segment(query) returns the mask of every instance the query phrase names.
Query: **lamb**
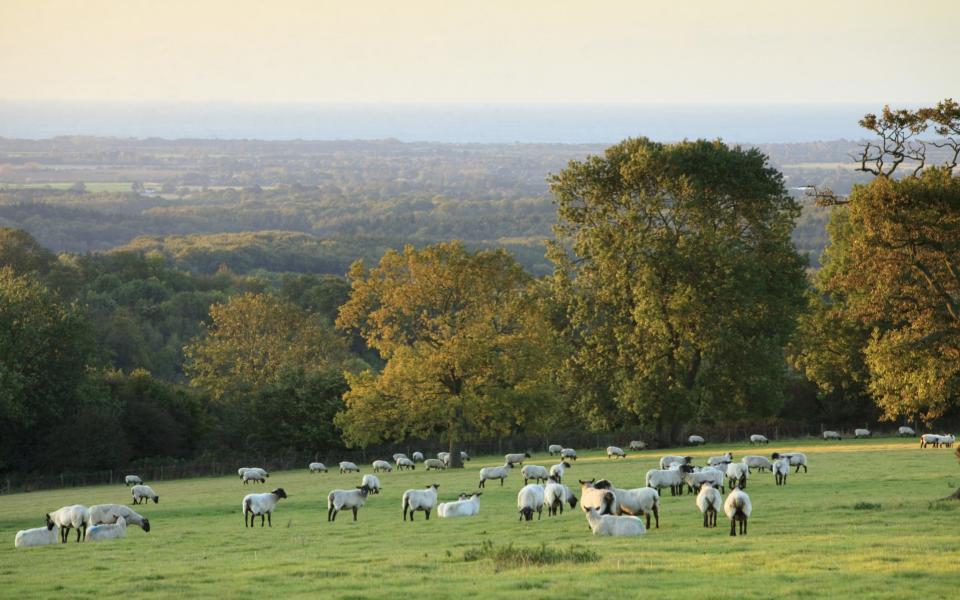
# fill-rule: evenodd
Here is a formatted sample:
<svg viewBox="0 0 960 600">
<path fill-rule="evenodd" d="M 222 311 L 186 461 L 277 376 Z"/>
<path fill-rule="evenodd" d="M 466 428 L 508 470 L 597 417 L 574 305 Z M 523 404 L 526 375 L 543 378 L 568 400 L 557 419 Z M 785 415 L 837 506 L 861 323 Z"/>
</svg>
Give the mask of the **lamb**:
<svg viewBox="0 0 960 600">
<path fill-rule="evenodd" d="M 898 435 L 901 437 L 911 437 L 915 435 L 915 431 L 911 427 L 905 426 L 901 426 L 898 430 Z"/>
<path fill-rule="evenodd" d="M 352 509 L 353 515 L 353 520 L 356 521 L 358 509 L 364 506 L 370 490 L 366 485 L 360 485 L 356 489 L 346 490 L 332 490 L 328 495 L 328 522 L 334 522 L 337 514 L 344 509 Z"/>
<path fill-rule="evenodd" d="M 135 475 L 126 475 L 125 478 L 125 485 L 129 486 L 132 485 L 142 484 L 143 482 L 139 476 Z"/>
<path fill-rule="evenodd" d="M 272 513 L 278 504 L 280 499 L 284 499 L 288 497 L 283 488 L 278 488 L 269 493 L 249 494 L 244 497 L 242 501 L 242 510 L 245 522 L 245 528 L 248 527 L 248 514 L 249 516 L 249 527 L 254 527 L 254 522 L 255 516 L 261 516 L 261 527 L 264 527 L 264 517 L 266 517 L 267 522 L 272 528 Z"/>
<path fill-rule="evenodd" d="M 647 444 L 645 442 L 638 440 L 634 440 L 629 442 L 629 449 L 634 450 L 643 450 L 647 448 Z"/>
<path fill-rule="evenodd" d="M 397 459 L 397 467 L 398 471 L 406 469 L 411 470 L 416 470 L 415 462 L 405 457 L 401 457 Z"/>
<path fill-rule="evenodd" d="M 565 460 L 561 461 L 563 462 L 557 464 L 550 467 L 549 472 L 549 476 L 555 479 L 557 483 L 562 483 L 562 478 L 565 473 L 565 470 L 573 467 Z"/>
<path fill-rule="evenodd" d="M 141 527 L 144 532 L 149 532 L 151 528 L 149 520 L 131 509 L 127 506 L 118 504 L 102 504 L 89 507 L 90 519 L 90 525 L 107 524 L 115 523 L 119 517 L 123 517 L 128 525 L 135 525 Z"/>
<path fill-rule="evenodd" d="M 771 458 L 775 459 L 784 458 L 788 460 L 790 466 L 796 466 L 795 472 L 799 472 L 800 468 L 803 467 L 805 474 L 808 470 L 807 463 L 807 458 L 804 453 L 794 452 L 792 453 L 773 453 Z"/>
<path fill-rule="evenodd" d="M 773 468 L 773 465 L 770 460 L 763 456 L 753 455 L 749 455 L 742 458 L 742 463 L 747 465 L 748 469 L 759 469 L 761 472 L 768 469 L 772 472 Z"/>
<path fill-rule="evenodd" d="M 505 462 L 513 464 L 523 464 L 524 460 L 532 456 L 527 452 L 522 453 L 513 453 L 505 455 Z"/>
<path fill-rule="evenodd" d="M 572 509 L 576 507 L 577 503 L 577 499 L 568 486 L 563 485 L 551 478 L 544 487 L 544 503 L 547 507 L 549 516 L 554 516 L 563 513 L 563 506 L 564 502 L 568 503 Z"/>
<path fill-rule="evenodd" d="M 57 539 L 60 535 L 60 528 L 46 515 L 47 524 L 43 527 L 27 529 L 18 531 L 15 537 L 15 547 L 18 548 L 32 547 L 55 544 L 57 543 Z"/>
<path fill-rule="evenodd" d="M 668 455 L 661 458 L 660 463 L 660 470 L 668 470 L 672 465 L 683 465 L 688 464 L 692 461 L 692 457 L 686 456 L 680 456 Z"/>
<path fill-rule="evenodd" d="M 246 484 L 252 481 L 254 482 L 265 483 L 266 479 L 265 475 L 257 469 L 247 469 L 242 476 L 242 480 L 244 484 Z"/>
<path fill-rule="evenodd" d="M 438 517 L 443 518 L 466 517 L 479 514 L 479 497 L 483 492 L 474 492 L 468 499 L 466 494 L 461 494 L 460 500 L 452 502 L 442 503 L 437 506 Z"/>
<path fill-rule="evenodd" d="M 842 440 L 841 435 L 837 432 L 828 430 L 823 432 L 823 440 Z"/>
<path fill-rule="evenodd" d="M 392 466 L 389 462 L 382 460 L 375 460 L 372 464 L 373 469 L 374 473 L 382 471 L 388 472 L 392 472 Z"/>
<path fill-rule="evenodd" d="M 752 511 L 752 507 L 750 499 L 746 493 L 739 489 L 735 489 L 730 492 L 724 504 L 724 512 L 730 520 L 731 526 L 730 536 L 736 536 L 736 523 L 739 523 L 740 535 L 747 535 L 747 523 Z"/>
<path fill-rule="evenodd" d="M 317 462 L 313 462 L 308 465 L 308 467 L 311 473 L 315 473 L 322 472 L 326 473 L 328 470 L 324 463 Z"/>
<path fill-rule="evenodd" d="M 133 501 L 133 504 L 147 503 L 148 500 L 153 500 L 155 504 L 159 502 L 159 497 L 151 487 L 146 485 L 138 485 L 131 488 L 131 493 Z"/>
<path fill-rule="evenodd" d="M 701 488 L 696 500 L 696 504 L 703 515 L 705 528 L 716 527 L 717 523 L 717 515 L 723 504 L 723 499 L 720 492 L 707 482 Z"/>
<path fill-rule="evenodd" d="M 560 445 L 556 444 L 548 445 L 548 452 L 550 456 L 553 456 L 561 453 L 564 448 Z"/>
<path fill-rule="evenodd" d="M 744 463 L 730 463 L 727 467 L 726 474 L 729 481 L 729 487 L 732 489 L 736 488 L 745 489 L 749 472 L 749 468 Z"/>
<path fill-rule="evenodd" d="M 363 476 L 361 483 L 362 486 L 366 486 L 370 491 L 371 493 L 378 494 L 380 493 L 381 488 L 379 479 L 375 475 L 369 474 Z"/>
<path fill-rule="evenodd" d="M 126 538 L 126 520 L 122 516 L 117 518 L 115 524 L 101 524 L 92 526 L 89 530 L 88 540 L 92 542 L 97 541 Z"/>
<path fill-rule="evenodd" d="M 524 486 L 518 493 L 517 501 L 518 511 L 520 514 L 520 521 L 524 520 L 531 521 L 533 512 L 537 511 L 539 521 L 542 516 L 542 510 L 545 499 L 544 487 L 537 484 L 530 484 Z"/>
<path fill-rule="evenodd" d="M 577 460 L 577 454 L 575 450 L 571 448 L 563 448 L 560 453 L 561 458 L 565 460 L 568 459 Z"/>
<path fill-rule="evenodd" d="M 688 443 L 692 445 L 701 445 L 705 444 L 705 440 L 702 436 L 696 435 L 690 435 L 688 438 Z"/>
<path fill-rule="evenodd" d="M 480 470 L 480 480 L 479 487 L 485 488 L 485 480 L 499 479 L 502 487 L 508 475 L 508 471 L 513 467 L 512 463 L 508 462 L 505 465 L 496 467 L 485 467 Z"/>
<path fill-rule="evenodd" d="M 580 480 L 581 488 L 580 500 L 581 508 L 585 513 L 594 508 L 601 515 L 613 515 L 616 510 L 616 501 L 614 492 L 608 488 L 609 482 L 605 480 L 598 482 L 592 479 L 590 480 Z"/>
<path fill-rule="evenodd" d="M 608 446 L 606 450 L 607 452 L 608 459 L 614 456 L 621 458 L 625 458 L 626 454 L 621 448 L 614 446 Z"/>
<path fill-rule="evenodd" d="M 682 495 L 683 479 L 684 471 L 682 467 L 676 467 L 664 470 L 651 469 L 646 473 L 645 482 L 647 486 L 656 489 L 659 494 L 660 488 L 669 487 L 671 491 L 671 496 Z M 683 465 L 688 469 L 689 465 Z"/>
<path fill-rule="evenodd" d="M 871 433 L 870 430 L 863 428 L 859 428 L 854 430 L 855 438 L 871 437 Z"/>
<path fill-rule="evenodd" d="M 723 455 L 711 457 L 708 458 L 708 465 L 713 466 L 725 465 L 731 463 L 733 460 L 733 453 L 728 452 Z"/>
<path fill-rule="evenodd" d="M 339 466 L 340 474 L 355 472 L 359 473 L 360 471 L 359 467 L 355 463 L 348 461 L 340 461 Z"/>
<path fill-rule="evenodd" d="M 645 533 L 643 522 L 638 517 L 630 516 L 626 516 L 600 515 L 596 509 L 592 508 L 586 511 L 587 520 L 594 535 L 603 536 L 639 536 Z"/>
<path fill-rule="evenodd" d="M 659 517 L 660 497 L 658 491 L 649 487 L 630 489 L 613 488 L 617 505 L 614 514 L 626 514 L 639 517 L 646 514 L 646 528 L 650 529 L 651 513 L 654 517 L 657 529 L 659 526 Z"/>
<path fill-rule="evenodd" d="M 524 480 L 524 485 L 526 485 L 531 479 L 537 482 L 546 482 L 549 477 L 549 474 L 547 468 L 539 465 L 526 465 L 521 468 L 521 473 Z"/>
<path fill-rule="evenodd" d="M 60 528 L 60 535 L 61 543 L 67 543 L 70 528 L 77 528 L 77 542 L 81 542 L 81 531 L 83 539 L 85 539 L 88 526 L 90 522 L 90 514 L 88 509 L 81 505 L 72 505 L 63 507 L 52 513 L 46 515 L 48 522 L 52 521 L 56 525 Z"/>
<path fill-rule="evenodd" d="M 412 453 L 412 458 L 414 462 L 423 462 L 424 460 L 424 456 L 422 452 L 416 451 Z"/>
<path fill-rule="evenodd" d="M 435 483 L 421 490 L 410 489 L 405 492 L 402 497 L 403 519 L 405 522 L 409 510 L 410 522 L 414 522 L 414 513 L 419 510 L 424 511 L 427 520 L 429 520 L 431 511 L 437 506 L 437 494 L 439 485 Z"/>
<path fill-rule="evenodd" d="M 424 461 L 424 465 L 427 471 L 432 469 L 437 470 L 441 470 L 446 468 L 446 463 L 441 459 L 435 459 L 431 458 Z"/>
<path fill-rule="evenodd" d="M 751 445 L 756 444 L 768 444 L 769 440 L 765 436 L 758 434 L 754 434 L 750 436 L 750 441 Z"/>
<path fill-rule="evenodd" d="M 700 489 L 703 485 L 708 484 L 723 491 L 724 489 L 724 482 L 725 472 L 713 467 L 707 468 L 685 474 L 683 479 L 689 490 L 693 493 L 698 493 Z"/>
<path fill-rule="evenodd" d="M 786 485 L 786 481 L 790 468 L 790 461 L 786 458 L 780 458 L 773 464 L 773 473 L 774 471 L 776 485 Z"/>
</svg>

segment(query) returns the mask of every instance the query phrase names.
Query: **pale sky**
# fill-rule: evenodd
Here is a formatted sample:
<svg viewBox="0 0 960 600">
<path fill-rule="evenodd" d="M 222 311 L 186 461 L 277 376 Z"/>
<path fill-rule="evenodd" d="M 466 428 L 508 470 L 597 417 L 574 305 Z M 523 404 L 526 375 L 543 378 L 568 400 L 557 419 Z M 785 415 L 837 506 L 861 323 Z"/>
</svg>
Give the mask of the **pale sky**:
<svg viewBox="0 0 960 600">
<path fill-rule="evenodd" d="M 0 100 L 97 100 L 130 101 L 372 103 L 604 103 L 816 102 L 927 103 L 960 95 L 960 38 L 956 26 L 960 3 L 956 0 L 658 0 L 652 1 L 484 0 L 480 1 L 436 0 L 189 0 L 0 0 Z"/>
</svg>

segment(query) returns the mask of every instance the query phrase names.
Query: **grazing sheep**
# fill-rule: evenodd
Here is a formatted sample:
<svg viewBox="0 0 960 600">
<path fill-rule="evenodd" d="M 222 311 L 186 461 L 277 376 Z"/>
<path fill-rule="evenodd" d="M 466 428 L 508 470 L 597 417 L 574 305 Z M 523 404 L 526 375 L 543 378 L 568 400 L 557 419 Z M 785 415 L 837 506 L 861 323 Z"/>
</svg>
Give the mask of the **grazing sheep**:
<svg viewBox="0 0 960 600">
<path fill-rule="evenodd" d="M 607 452 L 608 459 L 615 456 L 621 458 L 625 458 L 626 454 L 621 448 L 614 446 L 608 446 L 606 450 Z"/>
<path fill-rule="evenodd" d="M 782 458 L 787 459 L 790 466 L 796 466 L 796 472 L 799 472 L 800 468 L 803 467 L 805 474 L 808 470 L 807 463 L 807 458 L 805 454 L 797 452 L 789 453 L 776 453 L 776 452 L 771 455 L 774 460 Z"/>
<path fill-rule="evenodd" d="M 706 468 L 691 472 L 685 474 L 683 480 L 691 493 L 698 493 L 702 485 L 709 484 L 723 492 L 724 488 L 725 472 L 713 467 Z"/>
<path fill-rule="evenodd" d="M 544 503 L 547 507 L 549 516 L 554 516 L 563 513 L 563 506 L 564 502 L 568 503 L 572 509 L 576 507 L 578 500 L 568 486 L 563 485 L 551 478 L 544 487 Z"/>
<path fill-rule="evenodd" d="M 553 456 L 561 453 L 564 448 L 560 445 L 556 444 L 548 445 L 548 452 L 550 456 Z"/>
<path fill-rule="evenodd" d="M 645 484 L 649 487 L 656 489 L 659 494 L 660 488 L 669 487 L 672 496 L 682 495 L 683 481 L 684 472 L 689 472 L 689 464 L 664 470 L 652 469 L 647 472 L 645 478 Z"/>
<path fill-rule="evenodd" d="M 646 515 L 646 529 L 651 527 L 651 513 L 655 520 L 656 528 L 659 528 L 659 518 L 660 496 L 656 489 L 648 487 L 630 489 L 612 488 L 616 503 L 615 514 L 625 514 L 639 517 Z"/>
<path fill-rule="evenodd" d="M 546 482 L 549 477 L 548 469 L 545 467 L 537 465 L 524 465 L 521 470 L 521 473 L 524 480 L 524 485 L 528 484 L 529 480 L 534 480 L 537 482 Z"/>
<path fill-rule="evenodd" d="M 389 462 L 382 460 L 375 460 L 372 464 L 373 469 L 374 473 L 382 471 L 388 472 L 392 472 L 392 466 Z"/>
<path fill-rule="evenodd" d="M 754 434 L 750 436 L 750 441 L 751 445 L 758 444 L 756 445 L 763 444 L 768 444 L 769 440 L 765 436 L 758 434 Z"/>
<path fill-rule="evenodd" d="M 340 474 L 355 472 L 359 473 L 360 471 L 359 467 L 355 463 L 348 461 L 340 461 L 339 464 L 339 468 Z"/>
<path fill-rule="evenodd" d="M 464 462 L 472 460 L 471 459 L 468 453 L 464 451 L 460 451 L 461 459 Z"/>
<path fill-rule="evenodd" d="M 242 510 L 245 522 L 245 528 L 248 527 L 248 514 L 249 516 L 249 527 L 254 527 L 254 520 L 257 515 L 261 516 L 261 527 L 264 527 L 264 517 L 271 528 L 272 526 L 272 513 L 278 504 L 280 499 L 284 499 L 288 497 L 283 488 L 278 488 L 269 493 L 249 494 L 244 497 L 242 501 Z"/>
<path fill-rule="evenodd" d="M 479 488 L 485 488 L 485 481 L 489 480 L 498 479 L 501 481 L 501 486 L 503 486 L 504 482 L 508 475 L 509 470 L 513 467 L 512 463 L 508 462 L 505 465 L 496 467 L 485 467 L 480 470 L 480 479 Z"/>
<path fill-rule="evenodd" d="M 569 448 L 565 448 L 561 450 L 560 455 L 562 459 L 566 460 L 568 459 L 577 460 L 577 454 L 575 449 Z"/>
<path fill-rule="evenodd" d="M 357 520 L 358 509 L 364 506 L 370 490 L 366 485 L 360 485 L 356 489 L 346 490 L 332 490 L 328 495 L 328 522 L 334 522 L 337 514 L 342 510 L 347 509 L 352 509 L 353 515 L 353 521 Z"/>
<path fill-rule="evenodd" d="M 901 437 L 911 437 L 916 435 L 914 429 L 910 427 L 906 426 L 901 426 L 898 430 L 898 435 Z"/>
<path fill-rule="evenodd" d="M 645 534 L 645 529 L 642 521 L 638 517 L 626 516 L 600 515 L 596 509 L 591 508 L 586 511 L 587 520 L 594 535 L 603 536 L 639 536 Z"/>
<path fill-rule="evenodd" d="M 408 458 L 406 454 L 402 453 L 396 453 L 392 455 L 392 459 L 395 463 L 396 462 L 401 458 Z"/>
<path fill-rule="evenodd" d="M 604 480 L 596 481 L 592 479 L 590 480 L 579 480 L 581 487 L 580 501 L 581 509 L 586 512 L 594 508 L 599 514 L 613 515 L 616 510 L 616 500 L 614 492 L 607 488 L 611 487 L 608 481 Z"/>
<path fill-rule="evenodd" d="M 940 435 L 934 434 L 924 434 L 920 436 L 921 443 L 919 447 L 924 448 L 930 445 L 934 447 L 938 447 L 940 443 Z"/>
<path fill-rule="evenodd" d="M 542 510 L 545 499 L 544 487 L 538 484 L 530 484 L 525 486 L 518 492 L 517 501 L 518 511 L 520 515 L 520 521 L 526 520 L 531 522 L 533 512 L 537 511 L 539 521 L 542 516 Z"/>
<path fill-rule="evenodd" d="M 246 470 L 250 469 L 250 467 L 240 467 L 242 468 L 238 468 L 237 473 L 238 471 L 238 476 L 242 478 L 243 475 Z"/>
<path fill-rule="evenodd" d="M 786 458 L 779 458 L 773 465 L 773 473 L 774 471 L 776 485 L 786 485 L 787 476 L 790 470 L 790 461 Z"/>
<path fill-rule="evenodd" d="M 114 524 L 101 524 L 90 527 L 86 540 L 90 542 L 125 538 L 126 534 L 126 521 L 121 515 Z"/>
<path fill-rule="evenodd" d="M 842 440 L 841 436 L 838 432 L 834 431 L 823 431 L 823 440 Z"/>
<path fill-rule="evenodd" d="M 947 435 L 941 435 L 939 442 L 941 446 L 950 447 L 956 442 L 955 434 L 949 434 Z"/>
<path fill-rule="evenodd" d="M 35 547 L 38 546 L 56 544 L 57 540 L 60 535 L 60 528 L 46 515 L 47 524 L 43 527 L 27 529 L 18 531 L 15 537 L 15 548 Z"/>
<path fill-rule="evenodd" d="M 629 449 L 634 450 L 643 450 L 647 448 L 647 444 L 645 442 L 638 440 L 634 440 L 629 442 Z"/>
<path fill-rule="evenodd" d="M 422 452 L 416 451 L 414 451 L 412 457 L 414 462 L 423 462 L 424 460 L 424 456 Z"/>
<path fill-rule="evenodd" d="M 322 472 L 326 473 L 328 470 L 324 463 L 317 462 L 313 462 L 308 465 L 308 467 L 311 473 L 315 473 Z"/>
<path fill-rule="evenodd" d="M 870 430 L 863 428 L 859 428 L 854 430 L 855 438 L 871 437 L 871 433 Z"/>
<path fill-rule="evenodd" d="M 442 503 L 438 505 L 437 510 L 439 518 L 449 518 L 474 516 L 479 514 L 479 497 L 483 492 L 474 492 L 468 499 L 466 494 L 461 494 L 460 500 L 452 502 Z"/>
<path fill-rule="evenodd" d="M 773 465 L 770 460 L 763 456 L 753 455 L 743 456 L 741 462 L 746 465 L 747 465 L 748 469 L 759 469 L 761 472 L 768 469 L 772 471 Z"/>
<path fill-rule="evenodd" d="M 247 469 L 242 476 L 242 480 L 244 484 L 246 484 L 252 481 L 253 482 L 265 483 L 266 479 L 265 475 L 257 469 Z"/>
<path fill-rule="evenodd" d="M 371 493 L 375 494 L 379 494 L 381 490 L 380 480 L 375 475 L 367 474 L 362 477 L 361 485 L 367 487 Z"/>
<path fill-rule="evenodd" d="M 446 469 L 446 463 L 441 459 L 435 459 L 431 458 L 424 461 L 424 465 L 427 471 L 432 470 L 441 470 Z"/>
<path fill-rule="evenodd" d="M 125 478 L 125 485 L 129 486 L 133 485 L 142 484 L 143 482 L 140 476 L 134 475 L 126 475 Z"/>
<path fill-rule="evenodd" d="M 701 445 L 705 444 L 705 440 L 702 436 L 696 435 L 690 435 L 688 438 L 688 444 L 695 445 Z"/>
<path fill-rule="evenodd" d="M 88 526 L 90 522 L 90 514 L 88 509 L 81 505 L 71 505 L 63 507 L 52 513 L 46 515 L 47 521 L 52 522 L 60 528 L 60 533 L 61 543 L 67 543 L 70 528 L 77 528 L 77 542 L 81 542 L 81 532 L 83 540 L 85 539 Z"/>
<path fill-rule="evenodd" d="M 752 507 L 750 499 L 746 493 L 739 489 L 735 489 L 730 492 L 724 504 L 724 512 L 730 520 L 731 526 L 730 536 L 737 536 L 736 523 L 739 523 L 739 532 L 742 536 L 747 534 L 747 523 L 752 511 Z"/>
<path fill-rule="evenodd" d="M 131 493 L 133 501 L 133 504 L 147 503 L 148 500 L 153 500 L 156 505 L 159 501 L 159 497 L 151 487 L 146 485 L 138 485 L 131 488 Z"/>
<path fill-rule="evenodd" d="M 692 460 L 692 457 L 686 456 L 680 456 L 668 455 L 660 458 L 660 470 L 666 470 L 675 465 L 677 466 L 690 464 Z"/>
<path fill-rule="evenodd" d="M 708 458 L 708 465 L 713 466 L 725 465 L 731 463 L 733 460 L 733 453 L 728 452 L 723 455 L 711 457 Z"/>
<path fill-rule="evenodd" d="M 723 504 L 723 498 L 718 490 L 708 483 L 704 483 L 701 488 L 696 500 L 697 505 L 704 518 L 704 528 L 716 527 L 717 523 L 717 515 Z"/>
<path fill-rule="evenodd" d="M 527 452 L 522 453 L 512 453 L 505 455 L 505 462 L 513 464 L 522 464 L 525 459 L 531 458 L 531 455 Z"/>
<path fill-rule="evenodd" d="M 398 471 L 406 469 L 409 470 L 416 470 L 415 462 L 405 457 L 401 457 L 397 459 L 397 467 Z"/>
<path fill-rule="evenodd" d="M 151 528 L 149 520 L 131 509 L 127 506 L 118 504 L 102 504 L 89 507 L 90 519 L 90 525 L 107 524 L 115 523 L 119 517 L 123 517 L 128 525 L 135 525 L 141 527 L 144 532 L 149 532 Z"/>
<path fill-rule="evenodd" d="M 729 483 L 729 487 L 732 489 L 736 488 L 745 489 L 749 473 L 749 468 L 744 463 L 731 463 L 727 466 L 726 473 Z"/>
<path fill-rule="evenodd" d="M 549 472 L 549 476 L 556 480 L 557 483 L 562 483 L 562 479 L 565 473 L 565 470 L 572 467 L 565 459 L 559 463 L 550 467 Z"/>
<path fill-rule="evenodd" d="M 437 494 L 439 485 L 434 483 L 424 489 L 418 490 L 414 489 L 408 490 L 402 495 L 403 520 L 406 521 L 407 513 L 409 510 L 410 522 L 414 521 L 414 512 L 420 510 L 425 512 L 426 520 L 429 520 L 431 512 L 437 505 Z"/>
<path fill-rule="evenodd" d="M 265 479 L 269 477 L 269 473 L 264 469 L 257 467 L 244 467 L 237 470 L 242 480 L 245 473 L 251 472 L 255 473 L 259 475 L 261 479 Z"/>
</svg>

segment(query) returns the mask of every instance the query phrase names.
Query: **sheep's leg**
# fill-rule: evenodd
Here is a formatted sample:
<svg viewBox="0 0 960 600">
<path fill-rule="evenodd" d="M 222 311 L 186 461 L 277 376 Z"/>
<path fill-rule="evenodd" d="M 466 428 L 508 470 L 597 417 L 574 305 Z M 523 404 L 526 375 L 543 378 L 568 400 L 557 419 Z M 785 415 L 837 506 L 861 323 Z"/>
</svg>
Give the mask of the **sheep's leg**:
<svg viewBox="0 0 960 600">
<path fill-rule="evenodd" d="M 736 536 L 736 521 L 735 517 L 730 519 L 730 524 L 731 522 L 730 536 Z"/>
<path fill-rule="evenodd" d="M 353 515 L 353 520 L 357 522 L 358 507 L 354 506 L 352 509 Z"/>
<path fill-rule="evenodd" d="M 485 480 L 481 479 L 478 485 L 479 488 L 483 488 L 485 487 L 484 482 L 485 484 Z"/>
<path fill-rule="evenodd" d="M 501 483 L 501 488 L 504 484 L 504 482 L 505 478 L 502 478 L 500 479 Z"/>
<path fill-rule="evenodd" d="M 265 525 L 265 514 L 263 513 L 261 513 L 261 527 L 264 527 Z"/>
<path fill-rule="evenodd" d="M 81 540 L 81 534 L 80 527 L 77 527 L 76 532 L 76 541 L 78 544 Z"/>
<path fill-rule="evenodd" d="M 272 528 L 272 513 L 267 512 L 268 525 Z"/>
<path fill-rule="evenodd" d="M 430 517 L 431 511 L 430 509 L 426 509 L 425 512 L 427 522 L 428 521 Z"/>
<path fill-rule="evenodd" d="M 703 525 L 705 528 L 709 527 L 709 511 L 705 511 L 703 517 Z M 648 519 L 648 523 L 647 527 L 649 528 L 649 516 Z"/>
<path fill-rule="evenodd" d="M 339 511 L 335 508 L 330 510 L 332 510 L 332 515 L 330 520 L 331 522 L 335 522 L 335 519 Z"/>
</svg>

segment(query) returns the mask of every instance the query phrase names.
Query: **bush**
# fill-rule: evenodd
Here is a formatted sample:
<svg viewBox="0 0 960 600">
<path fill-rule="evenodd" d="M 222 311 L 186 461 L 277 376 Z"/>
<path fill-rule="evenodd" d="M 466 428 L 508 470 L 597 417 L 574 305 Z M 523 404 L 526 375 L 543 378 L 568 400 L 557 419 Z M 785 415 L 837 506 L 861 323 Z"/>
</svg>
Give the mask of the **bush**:
<svg viewBox="0 0 960 600">
<path fill-rule="evenodd" d="M 548 547 L 545 542 L 538 547 L 514 547 L 512 543 L 506 546 L 496 547 L 489 541 L 484 541 L 480 547 L 467 550 L 464 554 L 464 561 L 470 562 L 485 559 L 490 559 L 497 570 L 508 568 L 518 568 L 556 564 L 565 562 L 574 563 L 584 563 L 598 561 L 600 557 L 596 552 L 579 546 L 559 550 Z"/>
</svg>

